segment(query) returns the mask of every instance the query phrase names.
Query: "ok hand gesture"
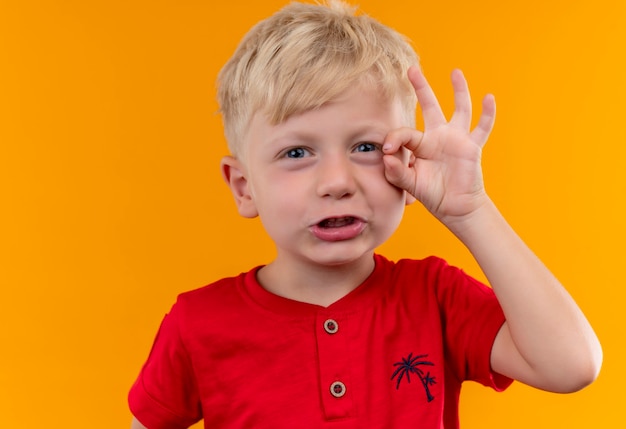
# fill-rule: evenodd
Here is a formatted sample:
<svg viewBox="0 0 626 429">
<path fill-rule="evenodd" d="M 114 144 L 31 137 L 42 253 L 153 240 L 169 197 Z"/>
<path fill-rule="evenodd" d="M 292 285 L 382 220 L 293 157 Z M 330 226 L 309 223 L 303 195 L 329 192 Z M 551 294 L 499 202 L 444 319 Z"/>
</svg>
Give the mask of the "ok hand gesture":
<svg viewBox="0 0 626 429">
<path fill-rule="evenodd" d="M 482 149 L 492 129 L 495 119 L 495 101 L 493 96 L 487 95 L 483 101 L 483 109 L 478 125 L 470 131 L 472 112 L 471 100 L 466 80 L 460 70 L 454 70 L 451 78 L 454 91 L 455 111 L 450 121 L 447 120 L 433 91 L 421 71 L 416 67 L 411 67 L 408 72 L 408 77 L 414 88 L 420 105 L 424 121 L 424 132 L 408 128 L 403 128 L 392 131 L 386 138 L 383 147 L 386 179 L 392 184 L 408 192 L 417 199 L 435 216 L 448 226 L 453 222 L 462 220 L 480 208 L 488 199 L 484 189 L 480 162 Z M 399 151 L 403 146 L 410 151 L 410 160 L 408 164 L 402 163 L 401 159 L 391 155 Z"/>
</svg>

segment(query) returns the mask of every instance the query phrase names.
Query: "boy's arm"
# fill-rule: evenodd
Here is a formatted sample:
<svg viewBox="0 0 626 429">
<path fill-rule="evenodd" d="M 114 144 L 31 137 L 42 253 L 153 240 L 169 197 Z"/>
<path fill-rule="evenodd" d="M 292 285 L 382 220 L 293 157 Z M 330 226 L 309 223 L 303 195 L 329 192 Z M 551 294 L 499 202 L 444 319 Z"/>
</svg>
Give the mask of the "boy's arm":
<svg viewBox="0 0 626 429">
<path fill-rule="evenodd" d="M 146 427 L 142 424 L 134 417 L 133 418 L 131 424 L 131 429 L 149 429 Z"/>
<path fill-rule="evenodd" d="M 503 309 L 507 320 L 496 337 L 491 354 L 491 366 L 494 371 L 541 389 L 557 392 L 571 392 L 581 389 L 595 380 L 601 365 L 602 351 L 597 338 L 582 312 L 572 298 L 544 265 L 523 242 L 507 223 L 490 201 L 474 215 L 472 220 L 463 225 L 457 225 L 453 231 L 471 251 L 490 283 Z"/>
<path fill-rule="evenodd" d="M 453 72 L 452 79 L 455 96 L 455 112 L 448 123 L 434 94 L 421 72 L 416 67 L 409 69 L 409 78 L 415 89 L 422 111 L 425 127 L 424 132 L 406 128 L 393 131 L 387 136 L 383 149 L 385 155 L 391 155 L 405 147 L 411 154 L 408 165 L 402 163 L 397 156 L 384 156 L 386 178 L 393 184 L 405 190 L 419 200 L 463 242 L 474 256 L 490 283 L 503 309 L 507 320 L 496 337 L 491 354 L 492 370 L 541 389 L 558 392 L 571 392 L 586 386 L 596 378 L 601 365 L 602 353 L 598 339 L 582 312 L 571 297 L 552 274 L 524 243 L 508 224 L 485 192 L 480 164 L 482 148 L 491 132 L 495 118 L 495 101 L 491 95 L 484 98 L 482 115 L 476 128 L 470 132 L 471 116 L 471 101 L 466 81 L 460 71 Z"/>
</svg>

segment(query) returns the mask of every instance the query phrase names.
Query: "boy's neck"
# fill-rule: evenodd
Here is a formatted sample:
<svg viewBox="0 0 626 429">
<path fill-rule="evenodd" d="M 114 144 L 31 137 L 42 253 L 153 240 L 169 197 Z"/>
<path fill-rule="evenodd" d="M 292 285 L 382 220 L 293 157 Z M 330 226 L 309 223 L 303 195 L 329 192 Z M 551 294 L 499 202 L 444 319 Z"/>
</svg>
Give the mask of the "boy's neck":
<svg viewBox="0 0 626 429">
<path fill-rule="evenodd" d="M 299 261 L 285 261 L 278 258 L 261 269 L 257 274 L 258 281 L 265 289 L 274 294 L 289 299 L 321 306 L 327 307 L 350 293 L 366 280 L 373 271 L 375 266 L 373 254 L 368 254 L 353 262 L 336 266 L 326 266 L 314 264 L 309 264 Z"/>
</svg>

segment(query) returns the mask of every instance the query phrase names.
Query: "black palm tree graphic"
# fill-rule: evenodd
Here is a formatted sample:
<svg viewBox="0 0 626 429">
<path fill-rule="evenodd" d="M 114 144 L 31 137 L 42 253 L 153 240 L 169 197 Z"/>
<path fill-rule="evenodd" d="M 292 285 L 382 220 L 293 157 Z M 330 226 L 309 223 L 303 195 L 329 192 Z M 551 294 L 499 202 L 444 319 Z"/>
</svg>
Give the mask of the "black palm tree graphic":
<svg viewBox="0 0 626 429">
<path fill-rule="evenodd" d="M 407 358 L 403 358 L 400 362 L 393 363 L 397 367 L 392 376 L 391 380 L 397 377 L 396 384 L 396 389 L 399 389 L 401 381 L 406 374 L 407 383 L 410 383 L 410 374 L 412 373 L 418 376 L 424 388 L 428 402 L 432 401 L 434 398 L 430 391 L 429 386 L 436 384 L 435 377 L 430 376 L 430 372 L 425 373 L 419 366 L 423 365 L 434 366 L 434 363 L 422 359 L 427 357 L 427 354 L 413 357 L 411 352 Z"/>
</svg>

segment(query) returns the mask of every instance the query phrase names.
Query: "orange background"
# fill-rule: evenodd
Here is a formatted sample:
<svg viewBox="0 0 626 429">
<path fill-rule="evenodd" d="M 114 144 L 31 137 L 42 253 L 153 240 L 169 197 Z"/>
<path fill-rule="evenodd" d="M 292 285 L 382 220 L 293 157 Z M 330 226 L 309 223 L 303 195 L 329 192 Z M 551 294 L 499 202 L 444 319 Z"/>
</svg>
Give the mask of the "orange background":
<svg viewBox="0 0 626 429">
<path fill-rule="evenodd" d="M 0 361 L 0 428 L 116 428 L 129 426 L 126 393 L 146 357 L 160 321 L 177 294 L 268 261 L 274 253 L 258 222 L 239 218 L 217 168 L 226 148 L 214 99 L 214 81 L 218 71 L 249 27 L 287 2 L 283 0 L 248 1 L 150 0 L 12 0 L 0 0 Z M 606 361 L 597 383 L 573 395 L 548 394 L 516 384 L 502 395 L 469 383 L 463 393 L 462 411 L 463 428 L 498 428 L 615 427 L 624 422 L 626 367 L 624 289 L 626 158 L 625 100 L 626 4 L 624 0 L 429 1 L 361 0 L 363 10 L 412 38 L 431 82 L 448 113 L 453 101 L 448 77 L 453 66 L 464 69 L 477 104 L 486 91 L 496 94 L 499 118 L 483 159 L 488 191 L 515 228 L 564 283 L 590 319 L 603 343 Z M 417 205 L 410 208 L 398 233 L 380 250 L 389 257 L 439 255 L 481 277 L 466 250 Z"/>
</svg>

